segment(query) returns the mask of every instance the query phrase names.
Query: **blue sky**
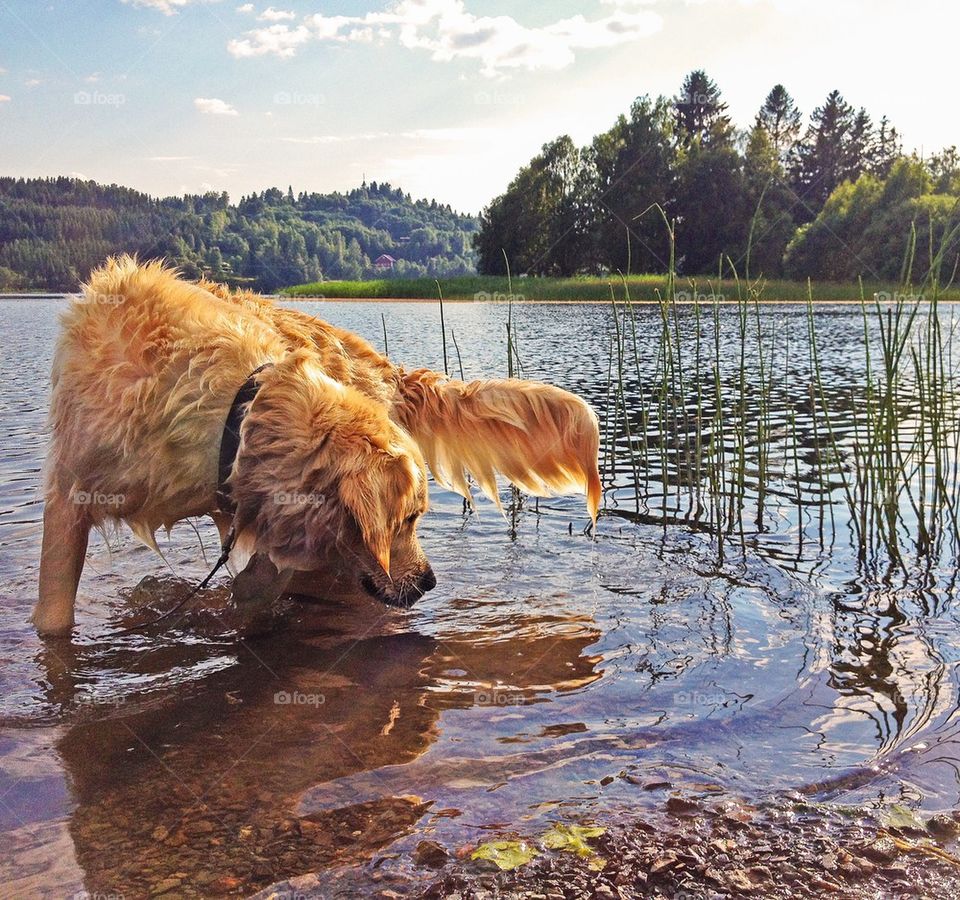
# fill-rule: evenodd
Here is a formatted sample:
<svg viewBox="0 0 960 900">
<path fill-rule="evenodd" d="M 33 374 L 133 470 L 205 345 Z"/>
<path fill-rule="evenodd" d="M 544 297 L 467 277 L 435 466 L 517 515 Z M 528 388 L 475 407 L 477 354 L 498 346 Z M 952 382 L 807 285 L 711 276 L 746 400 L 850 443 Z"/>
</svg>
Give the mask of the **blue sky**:
<svg viewBox="0 0 960 900">
<path fill-rule="evenodd" d="M 232 196 L 272 186 L 321 191 L 350 189 L 365 176 L 475 212 L 498 193 L 544 142 L 566 132 L 581 144 L 610 125 L 638 94 L 676 94 L 685 73 L 701 66 L 719 83 L 736 124 L 748 126 L 769 88 L 782 81 L 807 115 L 834 87 L 878 119 L 886 113 L 904 136 L 906 148 L 929 152 L 960 142 L 956 69 L 960 9 L 939 0 L 672 0 L 552 0 L 530 4 L 500 0 L 256 0 L 0 0 L 0 174 L 31 175 L 74 174 L 163 194 L 226 189 Z"/>
</svg>

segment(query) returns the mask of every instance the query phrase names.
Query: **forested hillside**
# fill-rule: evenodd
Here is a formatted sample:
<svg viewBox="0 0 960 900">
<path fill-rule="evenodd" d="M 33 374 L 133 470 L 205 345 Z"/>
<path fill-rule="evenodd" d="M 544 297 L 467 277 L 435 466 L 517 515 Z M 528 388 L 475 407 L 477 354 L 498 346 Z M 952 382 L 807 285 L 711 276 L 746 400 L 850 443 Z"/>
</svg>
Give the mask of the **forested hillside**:
<svg viewBox="0 0 960 900">
<path fill-rule="evenodd" d="M 355 279 L 373 274 L 372 262 L 384 253 L 397 259 L 395 267 L 385 276 L 452 276 L 474 271 L 472 240 L 478 221 L 433 201 L 417 200 L 388 184 L 372 183 L 344 194 L 295 194 L 274 189 L 244 197 L 232 206 L 226 193 L 158 199 L 128 188 L 62 177 L 39 179 L 0 178 L 0 290 L 30 289 L 73 290 L 107 255 L 132 251 L 144 258 L 165 257 L 194 278 L 200 274 L 269 291 L 282 286 L 331 278 Z"/>
<path fill-rule="evenodd" d="M 506 255 L 515 274 L 556 275 L 664 272 L 671 260 L 665 218 L 676 227 L 676 270 L 685 275 L 716 275 L 722 258 L 726 272 L 770 277 L 897 280 L 912 231 L 919 235 L 916 274 L 945 239 L 942 261 L 948 275 L 960 251 L 960 157 L 954 147 L 921 159 L 903 154 L 900 135 L 885 117 L 877 125 L 865 109 L 854 107 L 833 90 L 806 120 L 783 85 L 773 86 L 748 131 L 735 129 L 718 86 L 700 69 L 689 74 L 675 98 L 640 96 L 629 111 L 583 148 L 564 135 L 547 144 L 483 212 L 477 242 L 480 274 L 503 275 Z"/>
</svg>

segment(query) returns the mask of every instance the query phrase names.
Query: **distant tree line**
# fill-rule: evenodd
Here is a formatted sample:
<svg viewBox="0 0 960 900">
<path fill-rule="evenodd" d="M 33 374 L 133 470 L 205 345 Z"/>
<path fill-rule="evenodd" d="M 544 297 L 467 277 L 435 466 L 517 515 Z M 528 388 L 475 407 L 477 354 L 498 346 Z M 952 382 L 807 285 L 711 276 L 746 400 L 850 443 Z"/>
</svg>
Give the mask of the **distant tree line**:
<svg viewBox="0 0 960 900">
<path fill-rule="evenodd" d="M 779 83 L 770 91 L 748 132 L 735 130 L 717 84 L 700 70 L 688 74 L 676 98 L 642 96 L 605 132 L 581 149 L 566 135 L 547 144 L 484 211 L 475 241 L 480 274 L 505 274 L 507 261 L 514 272 L 539 275 L 663 272 L 669 263 L 669 239 L 660 207 L 675 226 L 677 271 L 688 275 L 716 275 L 721 259 L 728 259 L 741 274 L 802 278 L 898 278 L 911 229 L 922 237 L 922 245 L 939 241 L 957 225 L 960 190 L 960 159 L 954 147 L 923 161 L 903 154 L 900 135 L 885 117 L 876 125 L 864 109 L 856 109 L 833 90 L 806 124 L 789 92 Z M 948 263 L 960 250 L 954 240 L 947 249 Z"/>
<path fill-rule="evenodd" d="M 387 184 L 370 183 L 344 194 L 295 193 L 274 188 L 242 198 L 233 206 L 225 192 L 158 199 L 128 188 L 69 178 L 19 179 L 0 177 L 0 291 L 33 288 L 72 291 L 108 255 L 123 252 L 137 253 L 143 258 L 165 257 L 193 278 L 202 275 L 229 282 L 250 284 L 262 290 L 331 278 L 356 279 L 376 274 L 371 262 L 384 253 L 398 260 L 390 276 L 452 276 L 474 272 L 476 259 L 471 240 L 478 226 L 476 218 L 458 213 L 434 200 L 416 200 Z"/>
</svg>

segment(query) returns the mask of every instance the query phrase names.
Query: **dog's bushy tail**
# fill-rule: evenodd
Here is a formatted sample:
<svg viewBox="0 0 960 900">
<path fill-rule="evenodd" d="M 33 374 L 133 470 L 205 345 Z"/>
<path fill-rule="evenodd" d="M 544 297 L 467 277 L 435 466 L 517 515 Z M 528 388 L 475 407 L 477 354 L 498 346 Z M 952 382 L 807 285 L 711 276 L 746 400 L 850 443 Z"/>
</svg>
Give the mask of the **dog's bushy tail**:
<svg viewBox="0 0 960 900">
<path fill-rule="evenodd" d="M 398 397 L 393 411 L 396 418 L 417 442 L 438 482 L 470 499 L 468 474 L 488 497 L 500 507 L 496 479 L 498 473 L 523 490 L 540 497 L 575 492 L 585 492 L 591 517 L 595 522 L 602 494 L 598 468 L 599 429 L 596 414 L 582 399 L 568 392 L 546 384 L 513 379 L 466 382 L 450 379 L 433 371 L 400 372 Z"/>
</svg>

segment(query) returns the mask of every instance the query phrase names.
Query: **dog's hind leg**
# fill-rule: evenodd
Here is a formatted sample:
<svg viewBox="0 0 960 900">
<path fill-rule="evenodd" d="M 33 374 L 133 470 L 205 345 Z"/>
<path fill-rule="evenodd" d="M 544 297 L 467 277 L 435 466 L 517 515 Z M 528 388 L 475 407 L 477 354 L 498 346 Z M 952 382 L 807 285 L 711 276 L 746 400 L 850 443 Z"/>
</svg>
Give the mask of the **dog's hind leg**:
<svg viewBox="0 0 960 900">
<path fill-rule="evenodd" d="M 46 498 L 43 519 L 43 532 L 39 580 L 39 598 L 31 618 L 39 634 L 60 635 L 69 633 L 74 623 L 74 608 L 77 590 L 84 563 L 91 523 L 84 505 L 52 491 Z"/>
</svg>

